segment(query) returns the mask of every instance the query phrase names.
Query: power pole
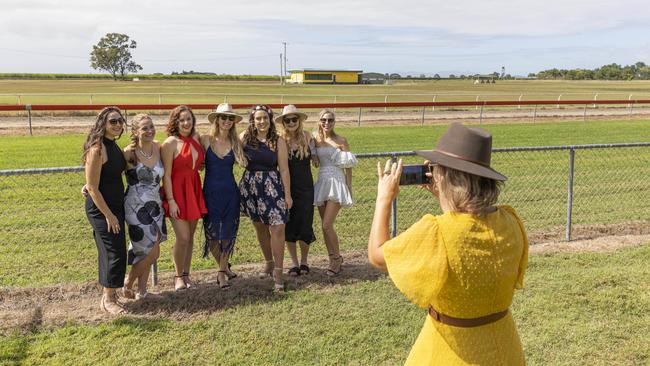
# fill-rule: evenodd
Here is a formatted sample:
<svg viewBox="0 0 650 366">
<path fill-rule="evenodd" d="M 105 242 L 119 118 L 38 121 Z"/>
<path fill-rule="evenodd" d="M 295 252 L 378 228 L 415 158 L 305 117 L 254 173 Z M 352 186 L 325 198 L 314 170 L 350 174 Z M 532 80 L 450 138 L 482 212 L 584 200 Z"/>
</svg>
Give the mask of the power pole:
<svg viewBox="0 0 650 366">
<path fill-rule="evenodd" d="M 283 73 L 283 55 L 284 54 L 280 53 L 280 75 L 281 85 L 284 85 L 285 81 L 285 79 Z"/>
<path fill-rule="evenodd" d="M 284 74 L 286 77 L 287 71 L 286 67 L 287 63 L 286 53 L 287 53 L 286 47 L 287 43 L 285 42 L 283 42 L 284 48 Z"/>
</svg>

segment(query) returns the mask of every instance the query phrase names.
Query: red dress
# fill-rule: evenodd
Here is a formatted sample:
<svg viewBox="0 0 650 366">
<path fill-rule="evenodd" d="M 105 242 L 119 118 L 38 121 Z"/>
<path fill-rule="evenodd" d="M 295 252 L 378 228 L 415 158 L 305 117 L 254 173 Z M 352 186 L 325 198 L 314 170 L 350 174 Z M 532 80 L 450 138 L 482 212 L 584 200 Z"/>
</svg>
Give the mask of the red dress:
<svg viewBox="0 0 650 366">
<path fill-rule="evenodd" d="M 179 219 L 190 221 L 197 220 L 203 217 L 207 212 L 204 200 L 199 173 L 199 169 L 203 162 L 205 157 L 204 152 L 201 146 L 194 138 L 178 136 L 183 141 L 183 145 L 179 154 L 174 158 L 171 173 L 172 188 L 174 199 L 179 209 Z M 193 146 L 197 152 L 198 156 L 193 168 L 193 161 L 191 147 L 189 146 Z M 164 200 L 163 204 L 166 216 L 170 217 L 168 201 Z"/>
</svg>

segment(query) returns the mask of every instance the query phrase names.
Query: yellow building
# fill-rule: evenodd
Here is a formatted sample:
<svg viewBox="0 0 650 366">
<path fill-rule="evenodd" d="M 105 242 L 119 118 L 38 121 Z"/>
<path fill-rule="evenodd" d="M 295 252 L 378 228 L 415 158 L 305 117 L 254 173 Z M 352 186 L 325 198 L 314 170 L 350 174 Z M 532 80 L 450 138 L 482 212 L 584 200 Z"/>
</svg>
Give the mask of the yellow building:
<svg viewBox="0 0 650 366">
<path fill-rule="evenodd" d="M 291 75 L 288 81 L 289 83 L 310 84 L 360 84 L 360 75 L 363 70 L 337 70 L 315 69 L 294 69 L 288 71 Z"/>
</svg>

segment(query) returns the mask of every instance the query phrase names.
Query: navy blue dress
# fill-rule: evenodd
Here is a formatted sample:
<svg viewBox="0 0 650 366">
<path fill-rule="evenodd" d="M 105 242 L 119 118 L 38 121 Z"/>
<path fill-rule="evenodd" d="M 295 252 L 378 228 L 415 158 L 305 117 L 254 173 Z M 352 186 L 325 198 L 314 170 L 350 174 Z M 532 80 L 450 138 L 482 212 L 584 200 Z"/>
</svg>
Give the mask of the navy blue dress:
<svg viewBox="0 0 650 366">
<path fill-rule="evenodd" d="M 208 212 L 203 219 L 205 237 L 204 256 L 208 256 L 210 244 L 219 241 L 221 252 L 231 254 L 233 250 L 238 230 L 240 217 L 240 194 L 233 173 L 233 166 L 235 162 L 234 154 L 232 150 L 221 159 L 213 151 L 210 146 L 206 151 L 205 166 L 206 172 L 203 187 L 204 197 Z"/>
<path fill-rule="evenodd" d="M 241 198 L 241 212 L 255 222 L 261 222 L 267 225 L 278 225 L 285 224 L 289 218 L 289 212 L 286 208 L 284 189 L 277 166 L 277 153 L 273 151 L 263 142 L 258 142 L 258 149 L 248 145 L 244 145 L 244 152 L 248 160 L 248 164 L 243 174 L 239 185 Z"/>
</svg>

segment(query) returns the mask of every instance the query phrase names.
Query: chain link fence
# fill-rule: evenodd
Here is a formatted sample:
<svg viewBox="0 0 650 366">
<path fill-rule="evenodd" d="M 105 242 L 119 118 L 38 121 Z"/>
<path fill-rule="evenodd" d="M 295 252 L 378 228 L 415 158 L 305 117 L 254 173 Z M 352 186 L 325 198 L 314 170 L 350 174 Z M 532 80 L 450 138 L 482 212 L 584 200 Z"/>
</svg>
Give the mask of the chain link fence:
<svg viewBox="0 0 650 366">
<path fill-rule="evenodd" d="M 493 167 L 509 177 L 498 203 L 513 205 L 521 215 L 534 242 L 548 237 L 571 239 L 572 225 L 609 225 L 608 233 L 616 233 L 616 225 L 635 225 L 650 233 L 650 143 L 631 144 L 536 147 L 495 149 L 492 159 Z M 81 166 L 66 168 L 11 170 L 0 171 L 0 269 L 0 286 L 22 286 L 90 280 L 96 276 L 96 249 L 83 207 L 84 201 L 80 193 L 84 178 Z M 422 164 L 422 159 L 410 152 L 359 154 L 359 165 L 353 169 L 353 207 L 341 210 L 335 225 L 343 250 L 366 248 L 376 194 L 376 163 L 402 158 L 405 164 Z M 440 214 L 439 205 L 429 192 L 417 186 L 402 186 L 395 205 L 393 231 L 399 234 L 427 213 Z M 252 225 L 242 217 L 233 263 L 262 261 Z M 193 269 L 213 268 L 214 260 L 200 258 L 203 234 L 200 222 L 195 237 Z M 171 231 L 168 241 L 163 244 L 159 267 L 163 271 L 172 269 L 171 250 L 175 237 Z M 313 244 L 311 254 L 326 254 L 317 209 L 313 226 L 318 240 Z M 239 178 L 243 170 L 236 168 L 235 175 Z M 11 279 L 1 273 L 11 273 Z"/>
</svg>

